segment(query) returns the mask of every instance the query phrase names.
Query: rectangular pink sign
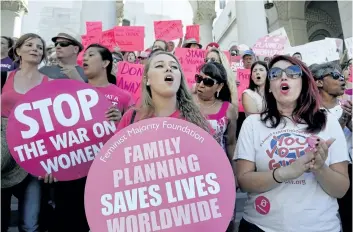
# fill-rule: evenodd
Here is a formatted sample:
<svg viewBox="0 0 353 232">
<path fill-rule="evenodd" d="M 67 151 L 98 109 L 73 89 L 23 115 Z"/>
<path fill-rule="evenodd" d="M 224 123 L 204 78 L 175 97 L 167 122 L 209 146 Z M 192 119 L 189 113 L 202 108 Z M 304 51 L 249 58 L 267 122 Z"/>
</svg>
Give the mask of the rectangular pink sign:
<svg viewBox="0 0 353 232">
<path fill-rule="evenodd" d="M 155 21 L 154 24 L 155 39 L 161 39 L 167 41 L 167 42 L 173 40 L 183 38 L 182 21 L 180 20 L 169 20 L 167 21 Z"/>
<path fill-rule="evenodd" d="M 120 26 L 114 28 L 115 40 L 116 44 L 119 46 L 122 51 L 143 51 L 144 49 L 144 27 L 142 26 Z"/>
<path fill-rule="evenodd" d="M 102 22 L 100 21 L 96 21 L 98 22 L 86 22 L 86 34 L 89 35 L 100 35 L 102 32 Z"/>
<path fill-rule="evenodd" d="M 199 31 L 200 33 L 199 25 L 189 25 L 191 26 L 187 26 L 186 29 L 185 40 L 194 38 L 195 39 L 199 42 L 200 42 L 200 38 Z"/>
<path fill-rule="evenodd" d="M 237 79 L 240 83 L 237 90 L 238 90 L 238 98 L 239 112 L 244 112 L 244 108 L 242 104 L 242 94 L 244 90 L 248 88 L 250 79 L 250 69 L 237 69 Z"/>
<path fill-rule="evenodd" d="M 272 57 L 275 55 L 279 55 L 284 54 L 284 48 L 287 42 L 288 37 L 282 36 L 271 36 L 267 35 L 257 40 L 256 44 L 252 48 L 254 52 L 257 56 Z"/>
<path fill-rule="evenodd" d="M 116 46 L 115 38 L 114 33 L 114 29 L 110 29 L 102 32 L 101 44 L 106 47 L 111 51 L 113 51 L 113 50 Z"/>
<path fill-rule="evenodd" d="M 142 64 L 134 64 L 126 62 L 119 62 L 118 65 L 118 71 L 116 76 L 117 78 L 117 85 L 118 87 L 127 91 L 131 93 L 136 103 L 137 102 L 138 102 L 141 95 L 141 85 L 143 77 L 144 67 Z"/>
</svg>

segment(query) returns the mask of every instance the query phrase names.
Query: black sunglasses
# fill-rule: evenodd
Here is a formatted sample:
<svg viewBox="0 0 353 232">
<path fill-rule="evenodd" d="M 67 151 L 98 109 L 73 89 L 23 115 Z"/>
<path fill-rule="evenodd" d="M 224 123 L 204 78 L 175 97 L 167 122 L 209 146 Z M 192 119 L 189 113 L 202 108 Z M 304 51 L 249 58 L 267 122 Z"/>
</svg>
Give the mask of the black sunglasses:
<svg viewBox="0 0 353 232">
<path fill-rule="evenodd" d="M 203 84 L 207 87 L 211 87 L 218 82 L 214 81 L 216 80 L 206 77 L 205 78 L 198 74 L 196 74 L 195 77 L 195 82 L 199 84 L 202 82 L 203 82 Z"/>
<path fill-rule="evenodd" d="M 59 44 L 60 46 L 61 47 L 67 47 L 71 45 L 75 45 L 71 42 L 65 41 L 58 41 L 60 42 L 55 42 L 54 44 L 56 48 Z"/>
<path fill-rule="evenodd" d="M 333 76 L 331 77 L 335 80 L 339 80 L 344 81 L 345 79 L 345 78 L 341 73 L 337 72 L 332 72 L 325 74 L 326 75 L 322 75 L 319 79 L 322 79 L 327 76 Z"/>
<path fill-rule="evenodd" d="M 290 66 L 285 69 L 283 69 L 276 67 L 271 68 L 268 73 L 268 78 L 270 81 L 278 79 L 282 77 L 283 73 L 286 73 L 287 77 L 294 79 L 296 79 L 302 76 L 302 71 L 299 65 L 293 65 L 291 66 Z"/>
</svg>

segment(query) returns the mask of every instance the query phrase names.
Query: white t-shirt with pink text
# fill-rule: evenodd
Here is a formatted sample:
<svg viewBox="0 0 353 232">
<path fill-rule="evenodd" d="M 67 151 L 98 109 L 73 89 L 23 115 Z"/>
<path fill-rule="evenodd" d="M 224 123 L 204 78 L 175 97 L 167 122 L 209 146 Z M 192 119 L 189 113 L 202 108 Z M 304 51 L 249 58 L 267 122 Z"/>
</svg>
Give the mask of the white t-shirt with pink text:
<svg viewBox="0 0 353 232">
<path fill-rule="evenodd" d="M 309 172 L 304 174 L 297 179 L 285 182 L 281 184 L 273 189 L 263 193 L 249 193 L 247 201 L 244 208 L 244 219 L 247 221 L 256 225 L 266 232 L 340 232 L 340 221 L 337 216 L 338 206 L 336 198 L 329 196 L 322 188 L 315 178 L 313 174 Z M 288 165 L 300 156 L 304 155 L 304 151 L 307 147 L 306 138 L 312 136 L 304 131 L 306 125 L 301 124 L 295 125 L 290 119 L 283 119 L 287 122 L 285 127 L 283 122 L 276 128 L 268 128 L 264 123 L 260 121 L 260 115 L 257 114 L 248 116 L 242 126 L 237 144 L 236 155 L 235 159 L 244 159 L 255 163 L 258 172 L 266 172 L 275 168 Z M 316 135 L 325 140 L 332 138 L 337 139 L 330 147 L 326 164 L 329 165 L 349 160 L 347 150 L 347 146 L 343 132 L 336 118 L 328 113 L 326 128 Z"/>
</svg>

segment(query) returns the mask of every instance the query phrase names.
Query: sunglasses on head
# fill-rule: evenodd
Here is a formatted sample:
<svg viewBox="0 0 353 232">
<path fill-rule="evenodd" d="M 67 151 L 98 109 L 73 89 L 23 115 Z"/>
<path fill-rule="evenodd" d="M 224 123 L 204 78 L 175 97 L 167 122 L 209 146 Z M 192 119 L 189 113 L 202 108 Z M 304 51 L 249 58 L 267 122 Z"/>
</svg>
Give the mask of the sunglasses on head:
<svg viewBox="0 0 353 232">
<path fill-rule="evenodd" d="M 331 76 L 334 80 L 342 80 L 342 81 L 346 79 L 344 77 L 341 73 L 337 72 L 331 72 L 329 73 L 328 73 L 324 75 L 323 75 L 318 79 L 322 79 L 327 76 Z"/>
<path fill-rule="evenodd" d="M 207 87 L 211 87 L 215 84 L 217 83 L 214 79 L 207 77 L 205 77 L 205 78 L 198 74 L 196 74 L 195 77 L 195 82 L 199 84 L 202 82 L 203 82 L 203 84 Z"/>
<path fill-rule="evenodd" d="M 67 41 L 59 41 L 54 43 L 55 45 L 56 48 L 59 44 L 60 46 L 61 47 L 67 47 L 71 45 L 75 45 L 71 42 Z"/>
<path fill-rule="evenodd" d="M 296 79 L 302 76 L 302 71 L 299 65 L 293 65 L 291 66 L 290 66 L 285 69 L 283 69 L 276 67 L 271 68 L 268 73 L 268 78 L 270 81 L 278 79 L 282 77 L 283 73 L 285 73 L 287 77 L 294 79 Z"/>
<path fill-rule="evenodd" d="M 204 62 L 206 63 L 211 62 L 219 62 L 214 58 L 205 58 Z"/>
</svg>

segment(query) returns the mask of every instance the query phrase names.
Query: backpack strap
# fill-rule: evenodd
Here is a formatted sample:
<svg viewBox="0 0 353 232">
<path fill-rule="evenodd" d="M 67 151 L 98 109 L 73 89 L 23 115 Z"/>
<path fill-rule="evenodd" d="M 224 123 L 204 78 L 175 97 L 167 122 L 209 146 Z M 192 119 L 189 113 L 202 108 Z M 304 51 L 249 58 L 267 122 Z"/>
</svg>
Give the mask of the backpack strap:
<svg viewBox="0 0 353 232">
<path fill-rule="evenodd" d="M 133 110 L 132 117 L 131 115 L 130 125 L 134 123 L 135 118 L 136 114 L 136 110 Z"/>
</svg>

